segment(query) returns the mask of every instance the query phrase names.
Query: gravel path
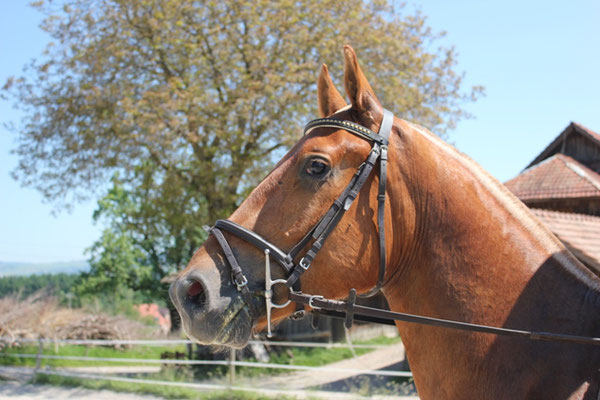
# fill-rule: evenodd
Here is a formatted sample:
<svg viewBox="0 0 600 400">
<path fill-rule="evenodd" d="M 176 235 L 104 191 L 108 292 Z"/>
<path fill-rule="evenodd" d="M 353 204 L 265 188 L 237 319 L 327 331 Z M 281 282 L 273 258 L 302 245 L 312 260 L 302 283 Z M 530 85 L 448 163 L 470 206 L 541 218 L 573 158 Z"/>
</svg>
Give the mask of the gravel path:
<svg viewBox="0 0 600 400">
<path fill-rule="evenodd" d="M 31 400 L 60 400 L 64 399 L 69 400 L 79 399 L 92 400 L 164 400 L 161 398 L 153 396 L 124 393 L 119 393 L 106 390 L 94 390 L 82 388 L 72 388 L 48 385 L 37 385 L 25 384 L 17 382 L 0 382 L 0 399 Z"/>
<path fill-rule="evenodd" d="M 370 352 L 360 356 L 343 360 L 326 365 L 326 367 L 341 369 L 336 371 L 310 370 L 278 375 L 262 379 L 261 387 L 268 388 L 279 388 L 283 387 L 296 390 L 323 385 L 353 377 L 357 374 L 352 369 L 378 370 L 402 362 L 405 358 L 405 351 L 402 343 L 397 343 L 388 347 Z M 349 371 L 344 371 L 344 369 L 350 369 Z"/>
</svg>

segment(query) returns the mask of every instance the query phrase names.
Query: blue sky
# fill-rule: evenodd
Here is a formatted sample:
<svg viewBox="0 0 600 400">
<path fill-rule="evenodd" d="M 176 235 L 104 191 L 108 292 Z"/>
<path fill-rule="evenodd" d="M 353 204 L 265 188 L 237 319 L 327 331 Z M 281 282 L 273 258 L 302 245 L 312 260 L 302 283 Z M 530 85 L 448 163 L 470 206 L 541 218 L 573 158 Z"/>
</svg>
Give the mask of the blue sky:
<svg viewBox="0 0 600 400">
<path fill-rule="evenodd" d="M 466 85 L 485 85 L 487 96 L 465 107 L 476 119 L 461 121 L 450 135 L 450 141 L 502 181 L 512 178 L 573 120 L 600 132 L 600 23 L 600 1 L 505 1 L 501 2 L 428 0 L 418 3 L 409 3 L 410 8 L 419 8 L 428 18 L 428 23 L 435 31 L 447 31 L 443 44 L 455 46 L 459 54 L 459 69 L 466 71 Z M 83 250 L 99 237 L 100 227 L 93 225 L 91 216 L 95 201 L 77 205 L 72 213 L 62 212 L 55 216 L 51 215 L 52 205 L 44 203 L 40 194 L 31 189 L 23 188 L 8 175 L 18 160 L 8 153 L 15 143 L 12 133 L 0 126 L 0 261 L 50 262 L 84 259 Z M 40 55 L 48 38 L 38 27 L 42 17 L 23 1 L 11 1 L 3 3 L 3 11 L 0 15 L 0 85 L 11 75 L 18 75 L 26 62 Z M 17 121 L 19 116 L 9 103 L 0 100 L 0 122 Z"/>
</svg>

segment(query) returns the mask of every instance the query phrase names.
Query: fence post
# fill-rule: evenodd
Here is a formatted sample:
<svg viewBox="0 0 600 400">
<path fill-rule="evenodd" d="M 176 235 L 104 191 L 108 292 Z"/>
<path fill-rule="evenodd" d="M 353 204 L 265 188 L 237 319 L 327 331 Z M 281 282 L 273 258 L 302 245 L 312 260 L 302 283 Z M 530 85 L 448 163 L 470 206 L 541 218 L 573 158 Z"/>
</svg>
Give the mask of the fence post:
<svg viewBox="0 0 600 400">
<path fill-rule="evenodd" d="M 35 378 L 38 372 L 41 367 L 41 363 L 43 351 L 43 342 L 41 338 L 39 338 L 38 352 L 36 358 L 36 363 L 34 371 L 34 378 Z"/>
<path fill-rule="evenodd" d="M 230 348 L 229 367 L 229 387 L 233 386 L 233 384 L 235 377 L 235 363 L 234 365 L 236 358 L 236 351 L 234 348 Z"/>
</svg>

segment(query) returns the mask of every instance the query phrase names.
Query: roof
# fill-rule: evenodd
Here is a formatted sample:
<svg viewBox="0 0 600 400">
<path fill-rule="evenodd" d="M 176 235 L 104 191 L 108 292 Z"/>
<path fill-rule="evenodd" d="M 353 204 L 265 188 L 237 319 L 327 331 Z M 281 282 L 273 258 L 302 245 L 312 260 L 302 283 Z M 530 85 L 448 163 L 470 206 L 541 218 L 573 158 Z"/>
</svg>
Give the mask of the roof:
<svg viewBox="0 0 600 400">
<path fill-rule="evenodd" d="M 521 174 L 505 183 L 509 190 L 522 200 L 579 198 L 600 197 L 600 175 L 572 158 L 563 154 L 559 153 L 525 170 Z"/>
<path fill-rule="evenodd" d="M 578 123 L 572 122 L 537 156 L 527 167 L 528 168 L 538 163 L 560 151 L 564 139 L 569 135 L 574 132 L 578 133 L 587 138 L 594 144 L 600 147 L 600 134 L 597 133 Z"/>
<path fill-rule="evenodd" d="M 568 213 L 537 209 L 531 209 L 534 215 L 544 223 L 565 245 L 574 255 L 597 272 L 600 272 L 600 217 L 581 214 Z"/>
</svg>

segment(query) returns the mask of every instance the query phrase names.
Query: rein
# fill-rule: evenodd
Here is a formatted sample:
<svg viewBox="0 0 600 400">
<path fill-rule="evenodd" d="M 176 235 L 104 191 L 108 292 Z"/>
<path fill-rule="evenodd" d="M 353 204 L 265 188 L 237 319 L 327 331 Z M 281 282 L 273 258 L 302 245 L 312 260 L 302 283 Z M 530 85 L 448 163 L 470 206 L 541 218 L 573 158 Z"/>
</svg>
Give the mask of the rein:
<svg viewBox="0 0 600 400">
<path fill-rule="evenodd" d="M 332 317 L 345 319 L 345 327 L 349 328 L 353 320 L 391 325 L 395 325 L 393 321 L 400 321 L 424 325 L 441 327 L 472 332 L 478 332 L 513 337 L 519 337 L 537 341 L 560 342 L 593 345 L 600 345 L 600 338 L 580 336 L 547 332 L 540 332 L 488 326 L 456 321 L 390 311 L 355 304 L 351 294 L 349 301 L 342 301 L 327 299 L 320 296 L 314 296 L 301 293 L 290 292 L 289 299 L 295 302 L 311 306 L 318 313 Z"/>
<path fill-rule="evenodd" d="M 387 170 L 387 147 L 393 123 L 393 113 L 384 109 L 383 119 L 378 133 L 353 122 L 327 118 L 316 119 L 307 124 L 304 131 L 305 135 L 315 129 L 325 127 L 342 129 L 373 143 L 372 149 L 342 193 L 334 202 L 313 228 L 287 253 L 258 234 L 229 220 L 217 220 L 213 228 L 206 228 L 215 238 L 221 247 L 231 270 L 231 279 L 246 304 L 253 319 L 259 318 L 258 311 L 253 301 L 253 296 L 265 297 L 267 326 L 267 336 L 272 338 L 271 325 L 272 308 L 285 308 L 292 302 L 296 303 L 296 311 L 291 318 L 297 318 L 304 315 L 304 305 L 311 307 L 314 313 L 344 319 L 346 328 L 350 328 L 354 320 L 368 322 L 395 325 L 394 321 L 400 321 L 467 331 L 526 338 L 531 340 L 596 345 L 600 345 L 600 338 L 545 332 L 539 332 L 489 326 L 389 311 L 355 304 L 357 297 L 370 297 L 380 292 L 384 281 L 386 267 L 385 222 L 385 209 Z M 301 293 L 300 280 L 301 275 L 308 270 L 324 242 L 334 229 L 357 196 L 377 163 L 379 163 L 378 213 L 377 217 L 378 225 L 380 265 L 376 284 L 365 294 L 358 294 L 354 288 L 350 290 L 348 300 L 343 301 L 327 299 L 319 295 Z M 264 251 L 265 257 L 265 292 L 250 292 L 247 279 L 222 231 L 223 230 Z M 272 287 L 277 284 L 284 284 L 289 290 L 288 300 L 280 304 L 274 303 Z M 272 257 L 285 272 L 286 279 L 272 279 L 270 263 Z M 312 240 L 311 246 L 296 264 L 295 259 L 299 257 L 300 253 Z"/>
</svg>

